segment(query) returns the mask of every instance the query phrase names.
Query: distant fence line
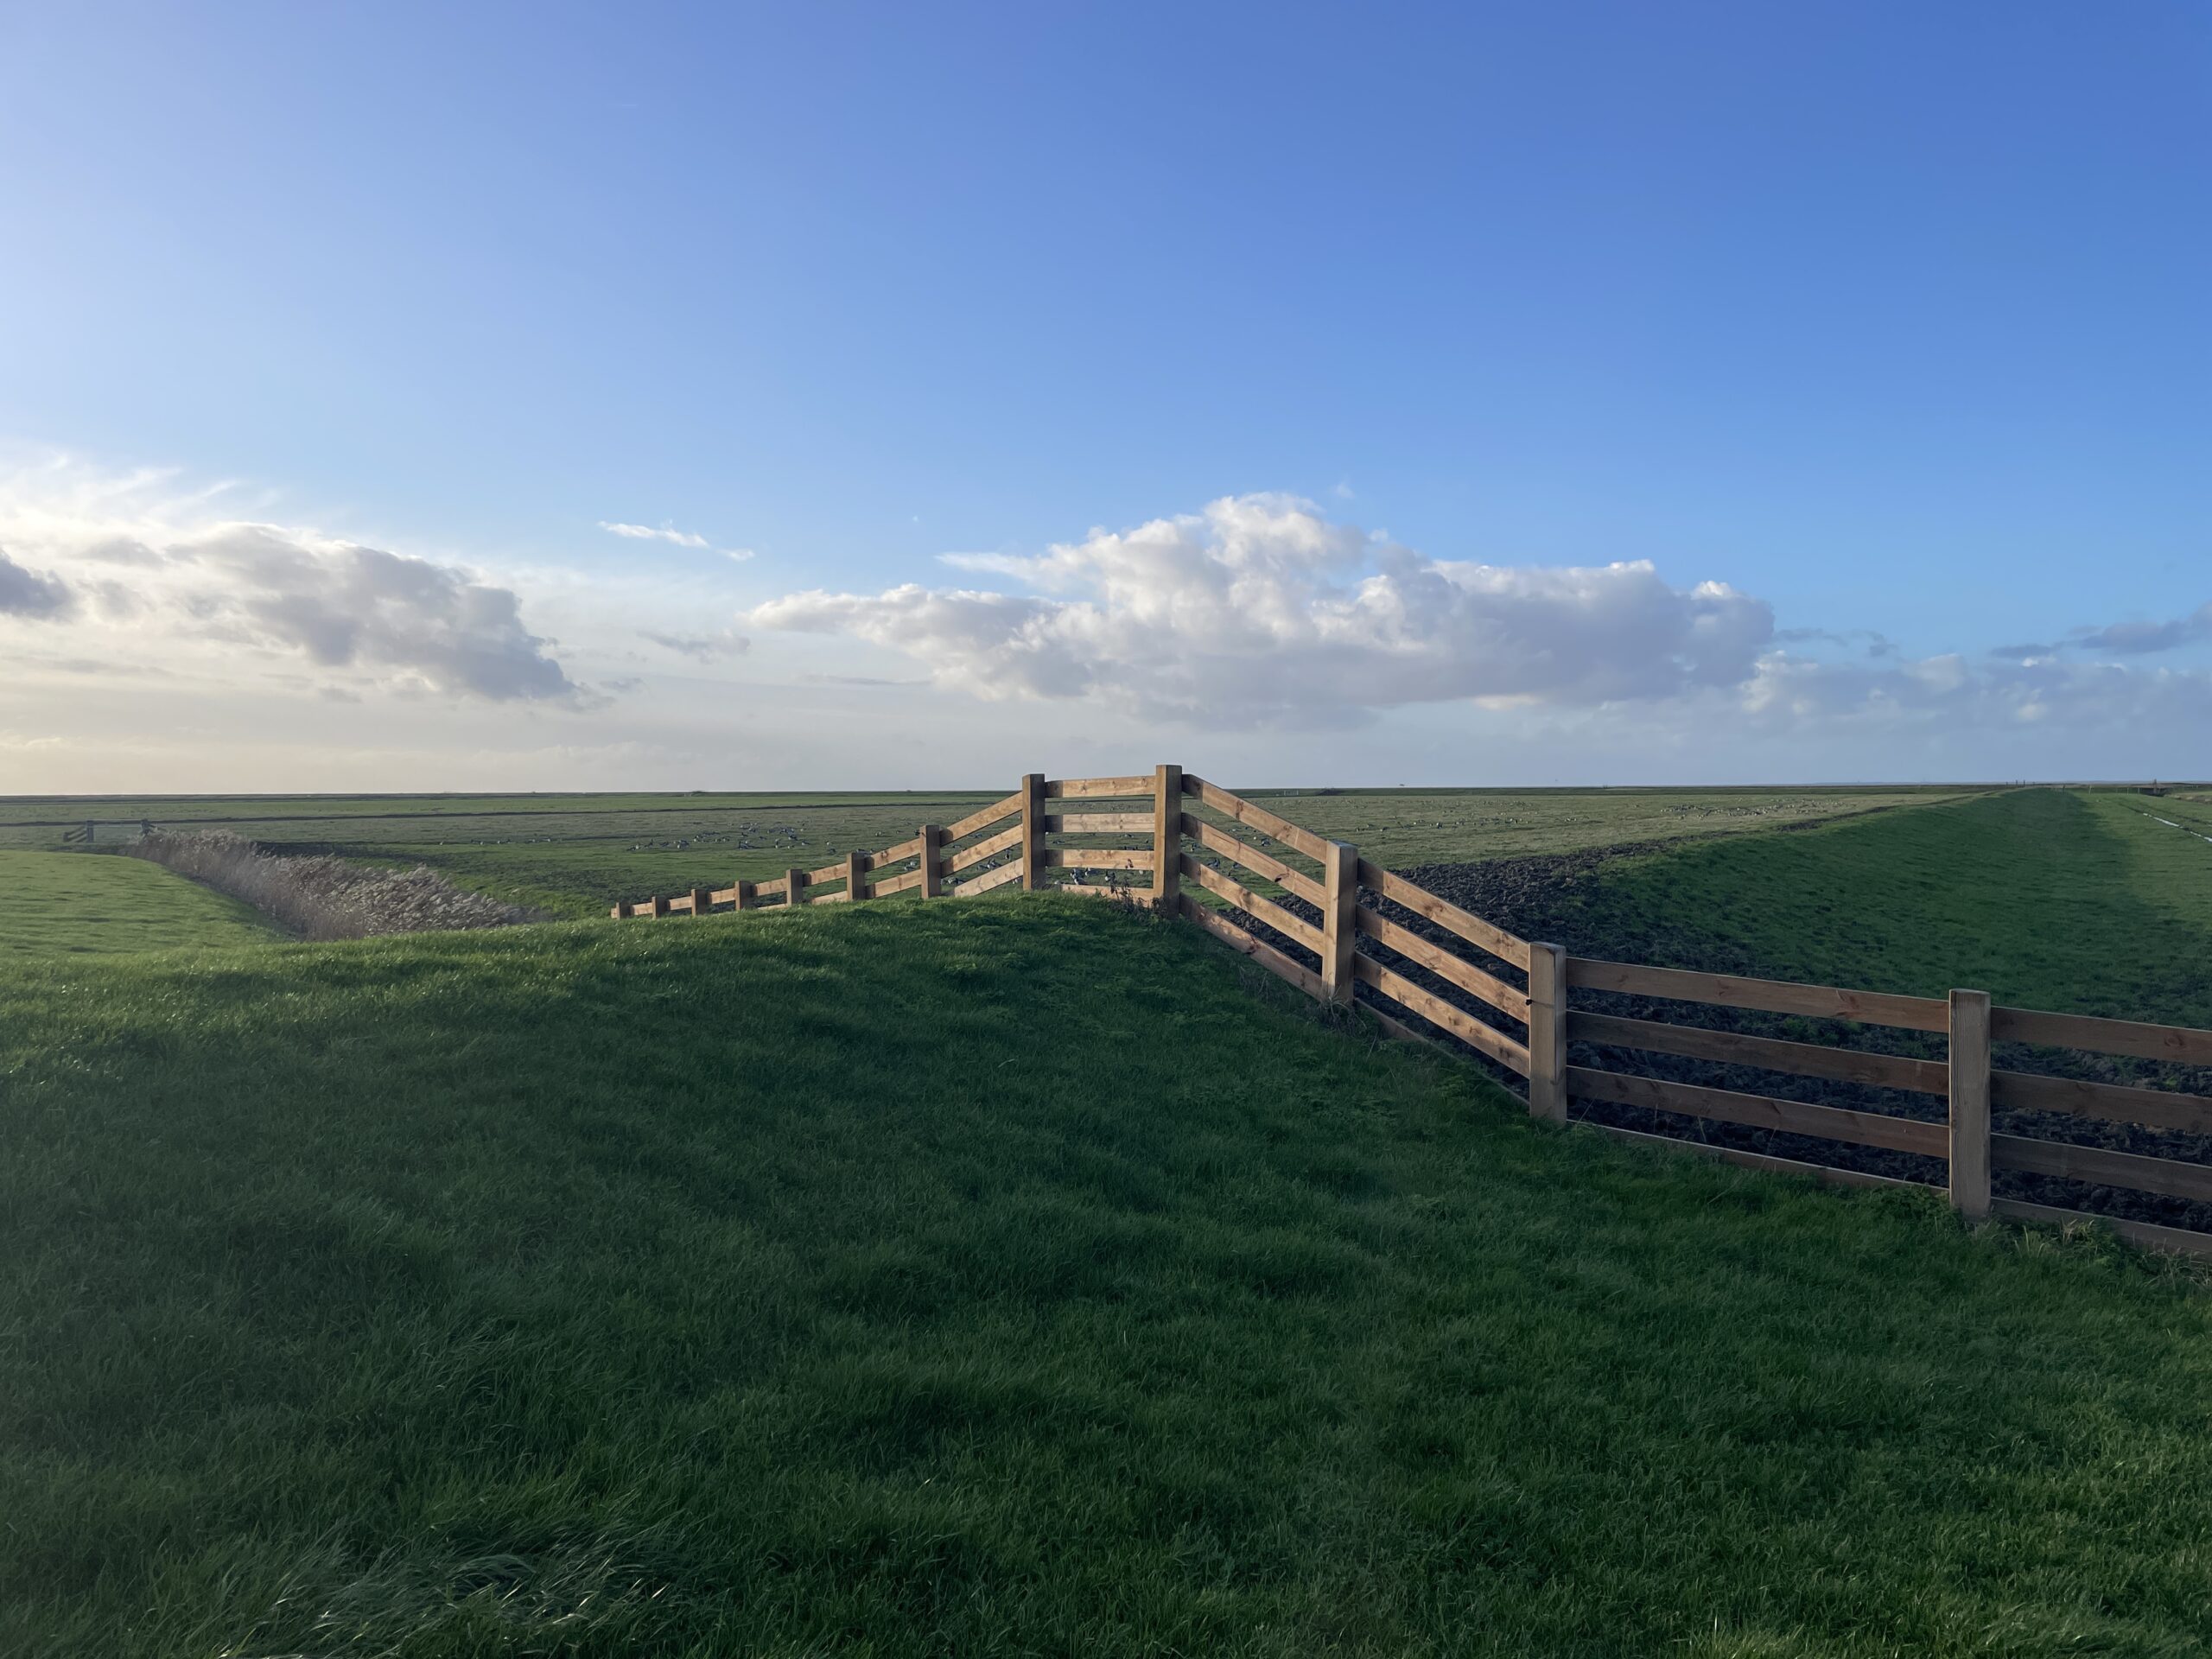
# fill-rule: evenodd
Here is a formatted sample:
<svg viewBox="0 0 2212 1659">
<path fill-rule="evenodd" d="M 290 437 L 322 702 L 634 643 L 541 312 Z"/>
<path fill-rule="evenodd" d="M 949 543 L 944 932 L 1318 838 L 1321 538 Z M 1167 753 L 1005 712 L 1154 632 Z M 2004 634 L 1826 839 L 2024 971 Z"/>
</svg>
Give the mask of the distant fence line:
<svg viewBox="0 0 2212 1659">
<path fill-rule="evenodd" d="M 99 820 L 67 821 L 60 840 L 64 845 L 95 846 L 102 838 L 104 831 L 108 833 L 105 837 L 110 842 L 121 843 L 143 839 L 152 832 L 151 821 L 143 818 L 137 820 Z"/>
<path fill-rule="evenodd" d="M 1950 1204 L 1966 1217 L 2100 1222 L 2150 1247 L 2212 1255 L 2212 1233 L 1992 1196 L 1992 1172 L 2003 1169 L 2212 1205 L 2212 1165 L 1993 1131 L 1992 1106 L 2212 1135 L 2212 1096 L 1995 1069 L 1991 1047 L 1999 1041 L 2212 1067 L 2212 1031 L 1993 1006 L 1986 991 L 1959 989 L 1939 1000 L 1575 957 L 1556 944 L 1526 940 L 1179 766 L 1160 766 L 1152 775 L 1052 780 L 1029 773 L 1014 792 L 948 826 L 921 825 L 912 840 L 813 870 L 615 905 L 614 917 L 655 917 L 870 899 L 914 890 L 925 899 L 974 895 L 1019 881 L 1024 889 L 1107 895 L 1171 909 L 1320 1001 L 1363 1006 L 1395 1036 L 1431 1042 L 1422 1027 L 1451 1036 L 1523 1081 L 1531 1115 L 1565 1123 L 1574 1098 L 1943 1160 Z M 1942 1122 L 1713 1088 L 1569 1063 L 1570 1043 L 1679 1057 L 1932 1096 L 1947 1103 Z M 1947 1058 L 1938 1060 L 1588 1011 L 1570 1006 L 1577 990 L 1872 1025 L 1944 1037 Z M 1861 1186 L 1915 1186 L 1926 1183 L 1593 1122 L 1588 1126 L 1629 1141 L 1691 1150 L 1745 1166 Z M 1402 967 L 1429 975 L 1522 1029 L 1520 1039 L 1416 982 Z M 1310 920 L 1202 857 L 1228 861 L 1313 909 Z M 1243 925 L 1184 890 L 1186 882 L 1242 912 Z M 1429 925 L 1422 933 L 1383 912 L 1386 904 Z"/>
</svg>

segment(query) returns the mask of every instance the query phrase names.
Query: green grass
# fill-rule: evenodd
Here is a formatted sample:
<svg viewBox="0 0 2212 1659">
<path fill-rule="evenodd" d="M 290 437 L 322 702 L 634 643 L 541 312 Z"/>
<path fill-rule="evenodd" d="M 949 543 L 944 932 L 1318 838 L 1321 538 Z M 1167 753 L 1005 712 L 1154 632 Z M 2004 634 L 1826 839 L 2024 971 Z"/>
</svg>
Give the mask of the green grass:
<svg viewBox="0 0 2212 1659">
<path fill-rule="evenodd" d="M 1865 786 L 1815 788 L 1255 791 L 1249 793 L 1292 822 L 1330 839 L 1351 841 L 1368 857 L 1392 868 L 1565 853 L 1633 843 L 1744 835 L 1952 798 L 1978 791 L 1961 787 Z"/>
<path fill-rule="evenodd" d="M 1785 835 L 1728 839 L 1623 861 L 1606 868 L 1578 895 L 1579 930 L 1587 938 L 1657 937 L 1653 960 L 1694 962 L 1713 947 L 1745 951 L 1764 972 L 1818 982 L 1939 996 L 1953 986 L 1987 989 L 2002 1002 L 2129 1018 L 2212 1026 L 2212 844 L 2156 821 L 2158 817 L 2212 827 L 2212 807 L 2125 794 L 2035 788 L 1836 823 Z"/>
<path fill-rule="evenodd" d="M 108 855 L 0 851 L 0 961 L 26 957 L 155 950 L 191 946 L 222 947 L 259 942 L 276 936 L 250 908 L 148 862 Z"/>
<path fill-rule="evenodd" d="M 821 868 L 849 850 L 874 851 L 909 838 L 924 822 L 949 823 L 1006 793 L 1004 790 L 874 793 L 235 798 L 79 800 L 0 799 L 0 846 L 57 847 L 67 822 L 80 825 L 88 812 L 105 819 L 225 829 L 277 848 L 312 848 L 376 862 L 432 865 L 457 882 L 554 915 L 601 916 L 614 900 L 774 877 L 789 867 Z M 1741 833 L 1946 797 L 1955 790 L 1834 789 L 1252 791 L 1297 823 L 1328 837 L 1356 841 L 1368 856 L 1395 868 L 1696 836 Z"/>
<path fill-rule="evenodd" d="M 1538 1127 L 1465 1069 L 1334 1026 L 1193 932 L 1084 900 L 1014 898 L 72 963 L 0 977 L 0 1643 L 10 1656 L 1065 1654 L 2012 1655 L 2201 1652 L 2212 1525 L 2212 1299 L 2105 1243 L 1960 1227 L 1919 1196 L 1838 1195 Z"/>
</svg>

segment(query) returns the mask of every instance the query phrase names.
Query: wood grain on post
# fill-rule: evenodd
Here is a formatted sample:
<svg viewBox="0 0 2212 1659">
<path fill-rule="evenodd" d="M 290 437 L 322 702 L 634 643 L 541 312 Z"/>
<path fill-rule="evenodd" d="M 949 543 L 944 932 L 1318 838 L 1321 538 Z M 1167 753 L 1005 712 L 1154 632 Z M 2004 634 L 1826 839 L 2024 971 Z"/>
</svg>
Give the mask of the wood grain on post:
<svg viewBox="0 0 2212 1659">
<path fill-rule="evenodd" d="M 1986 992 L 1954 989 L 1948 997 L 1948 1112 L 1949 1195 L 1952 1206 L 1971 1220 L 1987 1217 L 1991 1204 L 1991 999 Z"/>
<path fill-rule="evenodd" d="M 859 852 L 851 852 L 847 856 L 844 868 L 844 877 L 846 883 L 845 899 L 849 902 L 859 901 L 868 897 L 865 871 L 866 855 Z"/>
<path fill-rule="evenodd" d="M 785 880 L 785 907 L 796 906 L 804 902 L 803 896 L 808 881 L 807 873 L 802 869 L 791 868 L 786 871 Z"/>
<path fill-rule="evenodd" d="M 1529 1097 L 1530 1116 L 1563 1123 L 1567 1121 L 1567 1049 L 1565 1033 L 1567 989 L 1565 948 L 1556 944 L 1534 942 L 1529 944 Z"/>
<path fill-rule="evenodd" d="M 1045 776 L 1041 773 L 1025 774 L 1019 791 L 1021 798 L 1021 881 L 1024 891 L 1034 891 L 1046 885 L 1046 863 L 1043 856 L 1045 840 Z"/>
<path fill-rule="evenodd" d="M 1330 842 L 1324 860 L 1323 949 L 1319 951 L 1325 1001 L 1346 1005 L 1355 1001 L 1356 983 L 1352 970 L 1352 958 L 1357 938 L 1357 912 L 1359 888 L 1357 849 L 1347 842 Z"/>
<path fill-rule="evenodd" d="M 1175 908 L 1179 898 L 1182 813 L 1182 770 L 1179 765 L 1160 765 L 1155 767 L 1152 834 L 1154 841 L 1150 902 L 1156 907 Z"/>
<path fill-rule="evenodd" d="M 920 897 L 925 900 L 940 896 L 942 892 L 942 875 L 938 851 L 943 837 L 940 827 L 925 824 L 918 831 L 919 848 L 918 870 L 921 879 L 919 883 Z"/>
</svg>

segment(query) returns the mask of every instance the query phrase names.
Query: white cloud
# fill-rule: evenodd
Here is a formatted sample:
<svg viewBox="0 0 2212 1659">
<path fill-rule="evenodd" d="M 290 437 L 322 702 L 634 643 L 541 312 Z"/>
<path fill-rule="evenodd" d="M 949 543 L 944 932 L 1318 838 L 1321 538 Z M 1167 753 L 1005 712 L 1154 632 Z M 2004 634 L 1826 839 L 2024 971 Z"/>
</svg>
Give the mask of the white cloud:
<svg viewBox="0 0 2212 1659">
<path fill-rule="evenodd" d="M 756 627 L 849 635 L 913 656 L 938 683 L 988 699 L 1093 697 L 1148 717 L 1237 725 L 1339 725 L 1397 705 L 1456 701 L 1584 705 L 1661 697 L 1746 681 L 1775 632 L 1769 606 L 1714 581 L 1678 589 L 1644 562 L 1559 569 L 1433 561 L 1328 518 L 1309 501 L 1281 495 L 1248 495 L 1118 533 L 1103 530 L 1031 558 L 989 553 L 946 556 L 955 569 L 1018 579 L 1032 594 L 906 585 L 872 595 L 810 591 L 770 601 L 749 613 Z"/>
<path fill-rule="evenodd" d="M 212 505 L 222 491 L 177 492 L 172 474 L 151 470 L 117 475 L 60 457 L 0 475 L 0 544 L 29 550 L 64 574 L 40 575 L 8 559 L 0 560 L 0 609 L 66 620 L 81 654 L 109 662 L 120 675 L 187 663 L 210 677 L 251 676 L 253 664 L 304 661 L 353 680 L 407 693 L 586 706 L 594 700 L 552 654 L 551 643 L 525 626 L 516 592 L 461 567 L 385 550 L 295 526 L 225 518 Z"/>
<path fill-rule="evenodd" d="M 547 649 L 549 642 L 526 630 L 514 592 L 479 581 L 456 568 L 344 542 L 318 542 L 276 526 L 232 524 L 171 546 L 170 554 L 194 571 L 187 608 L 201 627 L 299 652 L 321 666 L 394 670 L 427 690 L 503 700 L 577 700 L 581 691 Z"/>
<path fill-rule="evenodd" d="M 734 561 L 742 562 L 753 557 L 753 550 L 746 548 L 718 548 L 703 537 L 695 533 L 679 531 L 670 525 L 655 527 L 620 522 L 600 521 L 600 527 L 620 537 L 663 541 L 683 548 L 716 552 Z"/>
<path fill-rule="evenodd" d="M 664 541 L 678 546 L 704 550 L 711 545 L 703 537 L 678 531 L 671 526 L 655 527 L 619 522 L 600 521 L 600 527 L 619 537 L 632 539 L 650 539 Z"/>
</svg>

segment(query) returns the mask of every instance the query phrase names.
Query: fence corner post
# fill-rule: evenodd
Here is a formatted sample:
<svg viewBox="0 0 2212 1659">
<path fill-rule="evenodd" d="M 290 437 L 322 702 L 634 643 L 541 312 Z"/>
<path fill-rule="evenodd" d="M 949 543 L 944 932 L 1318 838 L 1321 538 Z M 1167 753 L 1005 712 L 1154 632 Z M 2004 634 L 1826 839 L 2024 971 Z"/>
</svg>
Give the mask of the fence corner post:
<svg viewBox="0 0 2212 1659">
<path fill-rule="evenodd" d="M 785 907 L 794 907 L 804 902 L 803 896 L 807 882 L 807 872 L 792 868 L 785 872 Z"/>
<path fill-rule="evenodd" d="M 919 852 L 918 868 L 920 875 L 919 895 L 924 900 L 942 895 L 942 873 L 938 852 L 944 837 L 941 827 L 925 824 L 918 830 Z"/>
<path fill-rule="evenodd" d="M 845 861 L 846 898 L 847 902 L 858 902 L 868 897 L 865 870 L 866 855 L 857 851 L 848 853 Z"/>
<path fill-rule="evenodd" d="M 1349 1004 L 1355 1001 L 1356 988 L 1353 969 L 1358 888 L 1357 849 L 1349 842 L 1330 841 L 1324 861 L 1325 899 L 1323 918 L 1324 949 L 1320 953 L 1324 1001 L 1335 1004 Z"/>
<path fill-rule="evenodd" d="M 1529 974 L 1529 1108 L 1531 1116 L 1563 1123 L 1568 1120 L 1566 1060 L 1565 1018 L 1567 1011 L 1566 950 L 1556 944 L 1531 943 Z"/>
<path fill-rule="evenodd" d="M 1948 994 L 1948 1191 L 1951 1205 L 1969 1221 L 1986 1218 L 1991 1211 L 1991 999 L 1987 992 L 1955 989 Z"/>
<path fill-rule="evenodd" d="M 1154 791 L 1154 856 L 1151 903 L 1156 907 L 1173 911 L 1179 896 L 1179 871 L 1182 840 L 1182 768 L 1178 765 L 1160 765 L 1155 767 Z"/>
<path fill-rule="evenodd" d="M 1045 776 L 1041 773 L 1025 774 L 1020 785 L 1022 873 L 1021 886 L 1024 891 L 1035 891 L 1046 886 L 1045 850 Z"/>
</svg>

